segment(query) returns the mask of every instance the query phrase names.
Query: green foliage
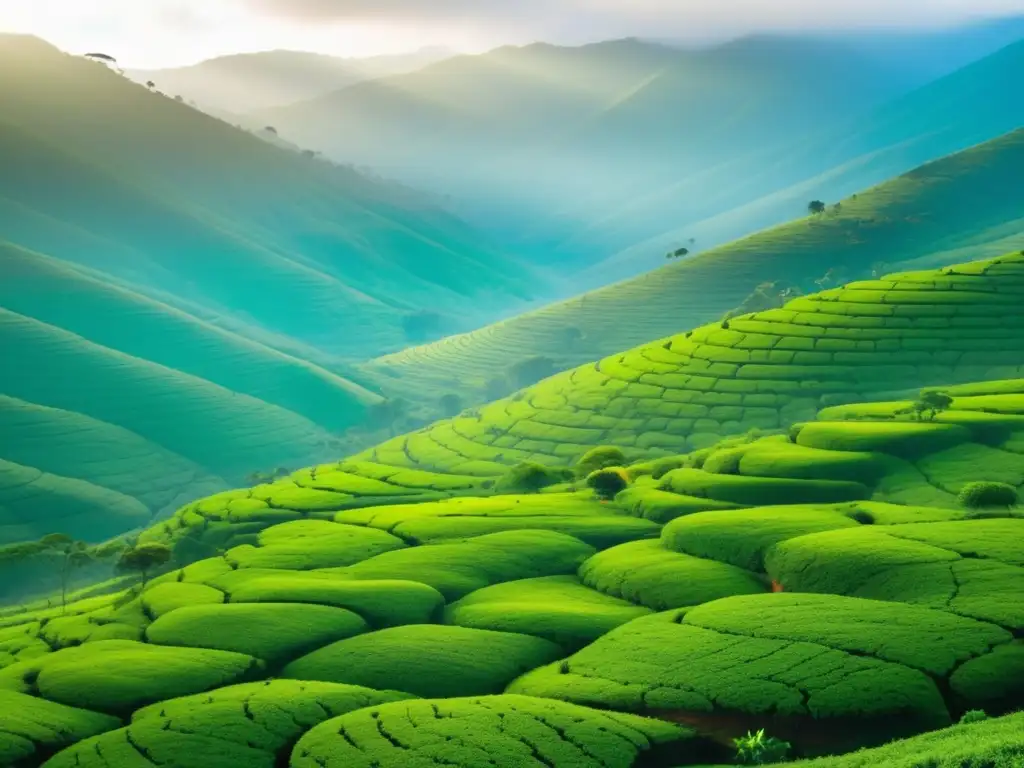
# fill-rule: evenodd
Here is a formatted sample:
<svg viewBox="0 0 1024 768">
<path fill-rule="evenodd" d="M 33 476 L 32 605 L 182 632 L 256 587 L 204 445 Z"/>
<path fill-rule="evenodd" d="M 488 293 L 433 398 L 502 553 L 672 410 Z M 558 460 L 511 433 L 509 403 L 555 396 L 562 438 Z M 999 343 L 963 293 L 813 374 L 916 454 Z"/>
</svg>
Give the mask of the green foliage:
<svg viewBox="0 0 1024 768">
<path fill-rule="evenodd" d="M 964 713 L 958 722 L 962 725 L 966 725 L 983 722 L 990 719 L 988 715 L 984 710 L 976 709 L 972 709 Z"/>
<path fill-rule="evenodd" d="M 403 332 L 408 340 L 415 343 L 421 343 L 441 334 L 442 330 L 442 316 L 436 312 L 425 310 L 421 310 L 403 316 L 401 322 Z"/>
<path fill-rule="evenodd" d="M 613 446 L 598 446 L 586 452 L 576 461 L 575 468 L 577 477 L 585 478 L 595 471 L 609 467 L 624 466 L 627 462 L 627 458 L 621 448 Z"/>
<path fill-rule="evenodd" d="M 463 399 L 457 395 L 450 393 L 442 396 L 439 400 L 439 406 L 442 416 L 447 417 L 454 417 L 463 411 Z"/>
<path fill-rule="evenodd" d="M 231 603 L 187 606 L 170 612 L 156 620 L 146 631 L 146 639 L 154 644 L 232 651 L 261 659 L 271 665 L 277 665 L 335 641 L 359 634 L 367 630 L 367 624 L 356 614 L 340 608 L 307 604 Z"/>
<path fill-rule="evenodd" d="M 159 543 L 146 543 L 137 545 L 125 550 L 121 555 L 117 564 L 118 569 L 127 572 L 137 572 L 141 577 L 141 583 L 144 588 L 152 571 L 165 565 L 172 559 L 173 553 L 169 546 Z"/>
<path fill-rule="evenodd" d="M 1001 507 L 1011 507 L 1017 504 L 1019 500 L 1017 488 L 1005 483 L 989 482 L 972 482 L 964 486 L 958 496 L 958 501 L 961 506 L 968 509 L 981 509 Z"/>
<path fill-rule="evenodd" d="M 344 640 L 322 648 L 287 665 L 282 672 L 282 677 L 305 680 L 318 680 L 359 685 L 379 690 L 402 690 L 420 696 L 452 697 L 500 693 L 507 684 L 524 672 L 557 659 L 563 652 L 557 645 L 544 639 L 518 634 L 451 626 L 420 625 L 385 629 Z"/>
<path fill-rule="evenodd" d="M 745 736 L 732 739 L 736 750 L 736 761 L 741 765 L 763 765 L 784 762 L 788 757 L 792 747 L 789 743 L 773 737 L 766 736 L 764 728 L 754 732 L 748 732 Z"/>
<path fill-rule="evenodd" d="M 589 474 L 586 479 L 587 486 L 593 489 L 598 498 L 606 500 L 614 499 L 616 495 L 626 489 L 630 482 L 627 470 L 621 467 L 607 467 L 595 471 Z"/>
<path fill-rule="evenodd" d="M 496 481 L 495 491 L 506 493 L 535 493 L 543 489 L 572 479 L 573 473 L 567 469 L 551 467 L 533 462 L 524 462 L 513 467 L 503 476 Z"/>
<path fill-rule="evenodd" d="M 823 201 L 817 200 L 812 200 L 807 206 L 807 211 L 812 215 L 819 215 L 824 213 L 827 206 Z"/>
<path fill-rule="evenodd" d="M 552 358 L 544 356 L 534 356 L 516 362 L 507 369 L 507 377 L 516 389 L 520 389 L 552 376 L 558 372 L 557 364 Z"/>
<path fill-rule="evenodd" d="M 649 755 L 657 764 L 668 755 L 684 755 L 700 749 L 692 731 L 670 723 L 612 712 L 598 711 L 563 702 L 513 695 L 469 698 L 402 702 L 356 711 L 316 727 L 299 740 L 292 755 L 291 768 L 338 768 L 361 765 L 395 768 L 435 765 L 442 762 L 463 766 L 497 766 L 577 768 L 627 768 L 644 764 Z"/>
<path fill-rule="evenodd" d="M 261 676 L 263 665 L 251 657 L 242 654 L 206 649 L 165 647 L 123 640 L 103 640 L 61 650 L 43 657 L 14 665 L 0 672 L 0 688 L 10 688 L 13 681 L 22 692 L 31 692 L 51 701 L 83 709 L 125 716 L 138 708 L 165 699 L 194 694 Z"/>
</svg>

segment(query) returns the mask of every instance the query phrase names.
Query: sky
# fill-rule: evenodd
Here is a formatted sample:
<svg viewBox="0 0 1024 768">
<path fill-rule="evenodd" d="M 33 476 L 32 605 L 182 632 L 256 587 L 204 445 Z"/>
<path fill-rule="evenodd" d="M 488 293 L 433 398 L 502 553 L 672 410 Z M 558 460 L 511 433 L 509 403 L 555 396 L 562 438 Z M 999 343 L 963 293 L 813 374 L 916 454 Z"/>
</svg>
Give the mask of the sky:
<svg viewBox="0 0 1024 768">
<path fill-rule="evenodd" d="M 943 26 L 979 17 L 1024 13 L 1024 0 L 320 0 L 0 0 L 0 31 L 33 33 L 70 52 L 100 51 L 116 57 L 124 67 L 153 68 L 184 65 L 227 53 L 277 49 L 307 50 L 349 57 L 402 53 L 426 46 L 442 46 L 465 52 L 478 52 L 505 44 L 522 44 L 540 40 L 568 45 L 629 36 L 702 40 L 723 39 L 761 30 L 803 30 L 821 28 Z"/>
</svg>

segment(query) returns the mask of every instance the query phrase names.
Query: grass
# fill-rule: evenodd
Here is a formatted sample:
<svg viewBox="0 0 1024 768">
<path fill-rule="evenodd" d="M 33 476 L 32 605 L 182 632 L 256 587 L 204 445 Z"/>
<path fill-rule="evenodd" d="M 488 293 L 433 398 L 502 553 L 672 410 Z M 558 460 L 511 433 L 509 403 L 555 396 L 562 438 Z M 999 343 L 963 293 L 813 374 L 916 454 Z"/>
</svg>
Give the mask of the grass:
<svg viewBox="0 0 1024 768">
<path fill-rule="evenodd" d="M 500 693 L 507 684 L 524 672 L 554 660 L 563 654 L 562 649 L 550 641 L 521 634 L 453 626 L 413 625 L 386 629 L 334 643 L 288 664 L 281 673 L 286 678 L 338 682 L 385 690 L 402 690 L 423 697 L 454 697 Z"/>
</svg>

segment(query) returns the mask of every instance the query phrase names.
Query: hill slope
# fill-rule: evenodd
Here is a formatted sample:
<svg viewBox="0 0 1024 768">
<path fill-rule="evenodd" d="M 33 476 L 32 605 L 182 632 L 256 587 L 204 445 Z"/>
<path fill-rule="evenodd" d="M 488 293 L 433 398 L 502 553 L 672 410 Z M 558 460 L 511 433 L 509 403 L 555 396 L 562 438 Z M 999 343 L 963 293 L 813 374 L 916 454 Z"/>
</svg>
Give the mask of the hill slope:
<svg viewBox="0 0 1024 768">
<path fill-rule="evenodd" d="M 502 375 L 509 364 L 536 355 L 549 355 L 565 367 L 717 318 L 741 305 L 761 283 L 772 282 L 809 289 L 831 268 L 839 278 L 869 275 L 876 264 L 934 266 L 935 260 L 953 252 L 956 258 L 981 258 L 1024 245 L 1019 186 L 1011 181 L 1024 170 L 1024 130 L 1020 130 L 940 160 L 842 201 L 841 210 L 779 226 L 665 266 L 650 273 L 474 331 L 373 361 L 365 366 L 372 372 L 389 375 L 393 387 L 456 391 L 475 384 L 477 401 L 487 379 Z"/>
<path fill-rule="evenodd" d="M 586 285 L 601 285 L 656 267 L 661 253 L 695 236 L 704 248 L 788 219 L 811 199 L 835 200 L 935 159 L 1014 130 L 1024 124 L 1024 107 L 1003 94 L 1024 75 L 1024 41 L 1019 41 L 840 124 L 829 127 L 813 116 L 798 133 L 798 139 L 785 145 L 752 152 L 700 174 L 673 173 L 639 191 L 629 203 L 609 210 L 570 243 L 572 248 L 607 249 L 611 243 L 630 245 L 581 277 Z M 842 85 L 822 87 L 826 93 L 842 93 Z M 646 235 L 636 236 L 645 227 Z"/>
<path fill-rule="evenodd" d="M 901 768 L 922 757 L 943 768 L 975 763 L 1008 768 L 1020 753 L 1021 652 L 1022 508 L 961 509 L 946 492 L 938 505 L 868 499 L 866 482 L 879 466 L 916 471 L 934 491 L 999 478 L 1023 486 L 1024 379 L 951 387 L 951 406 L 931 423 L 896 416 L 894 406 L 862 405 L 822 415 L 794 436 L 748 441 L 679 458 L 688 466 L 651 476 L 651 467 L 631 467 L 632 488 L 603 502 L 587 491 L 436 500 L 391 497 L 394 504 L 364 510 L 338 499 L 348 463 L 318 467 L 260 488 L 217 496 L 186 507 L 173 523 L 146 532 L 146 541 L 175 541 L 176 563 L 147 584 L 54 607 L 9 610 L 0 617 L 0 707 L 1 755 L 11 766 L 118 768 L 126 755 L 173 755 L 180 768 L 274 764 L 293 768 L 371 762 L 384 768 L 436 763 L 438 743 L 453 766 L 515 763 L 526 768 L 598 768 L 639 764 L 712 765 L 731 760 L 730 740 L 760 727 L 789 742 L 789 757 L 835 756 L 786 766 Z M 695 476 L 734 495 L 726 509 L 675 488 Z M 638 495 L 666 497 L 675 509 L 657 522 L 639 518 L 629 499 Z M 794 504 L 798 495 L 834 493 L 837 488 L 862 490 L 866 496 Z M 211 558 L 184 547 L 186 531 L 222 552 Z M 968 711 L 983 709 L 994 717 L 968 725 L 952 726 Z M 365 483 L 362 506 L 375 503 Z M 831 448 L 813 447 L 827 433 Z"/>
<path fill-rule="evenodd" d="M 870 62 L 844 46 L 811 44 L 763 45 L 748 40 L 710 51 L 671 49 L 634 40 L 619 40 L 573 48 L 537 44 L 448 60 L 409 75 L 360 84 L 308 102 L 258 114 L 304 145 L 320 148 L 339 159 L 372 165 L 398 178 L 453 195 L 466 215 L 516 244 L 542 263 L 584 263 L 619 250 L 624 243 L 605 251 L 565 249 L 553 260 L 551 251 L 600 216 L 624 206 L 642 194 L 649 181 L 673 169 L 677 176 L 699 172 L 746 153 L 752 136 L 765 148 L 789 141 L 796 126 L 804 126 L 813 112 L 819 124 L 854 114 L 901 92 L 901 75 L 878 71 Z M 824 87 L 840 78 L 843 88 Z"/>
<path fill-rule="evenodd" d="M 904 273 L 851 284 L 793 300 L 780 308 L 746 314 L 633 349 L 555 376 L 505 399 L 384 444 L 363 455 L 366 460 L 388 465 L 483 476 L 501 475 L 509 464 L 526 461 L 558 464 L 601 444 L 676 452 L 696 448 L 753 428 L 777 428 L 810 416 L 824 404 L 877 397 L 880 393 L 994 377 L 1022 376 L 1024 252 L 934 271 Z"/>
<path fill-rule="evenodd" d="M 515 262 L 495 252 L 464 224 L 411 191 L 367 179 L 354 172 L 285 151 L 122 78 L 102 65 L 64 55 L 36 39 L 0 37 L 0 96 L 8 107 L 0 124 L 0 140 L 11 165 L 0 182 L 0 221 L 9 242 L 96 269 L 151 293 L 158 290 L 267 333 L 288 336 L 329 353 L 356 356 L 405 342 L 401 322 L 407 313 L 440 305 L 457 321 L 521 301 L 531 280 Z M 305 330 L 326 326 L 363 326 L 365 332 L 344 336 Z"/>
</svg>

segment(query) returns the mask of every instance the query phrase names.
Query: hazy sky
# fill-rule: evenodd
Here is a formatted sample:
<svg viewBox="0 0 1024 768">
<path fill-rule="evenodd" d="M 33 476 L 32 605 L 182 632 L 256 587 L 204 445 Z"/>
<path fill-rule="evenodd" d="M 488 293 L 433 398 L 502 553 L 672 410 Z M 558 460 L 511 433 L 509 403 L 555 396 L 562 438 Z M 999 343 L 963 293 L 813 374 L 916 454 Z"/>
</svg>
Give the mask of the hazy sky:
<svg viewBox="0 0 1024 768">
<path fill-rule="evenodd" d="M 629 36 L 698 38 L 731 36 L 761 29 L 805 29 L 818 27 L 943 25 L 979 16 L 1024 12 L 1023 0 L 691 0 L 0 0 L 0 31 L 32 32 L 72 52 L 99 50 L 115 56 L 127 67 L 156 67 L 186 64 L 223 53 L 284 48 L 319 51 L 344 56 L 362 56 L 409 51 L 423 46 L 442 45 L 472 53 L 507 43 L 519 44 L 539 39 L 570 43 Z"/>
</svg>

